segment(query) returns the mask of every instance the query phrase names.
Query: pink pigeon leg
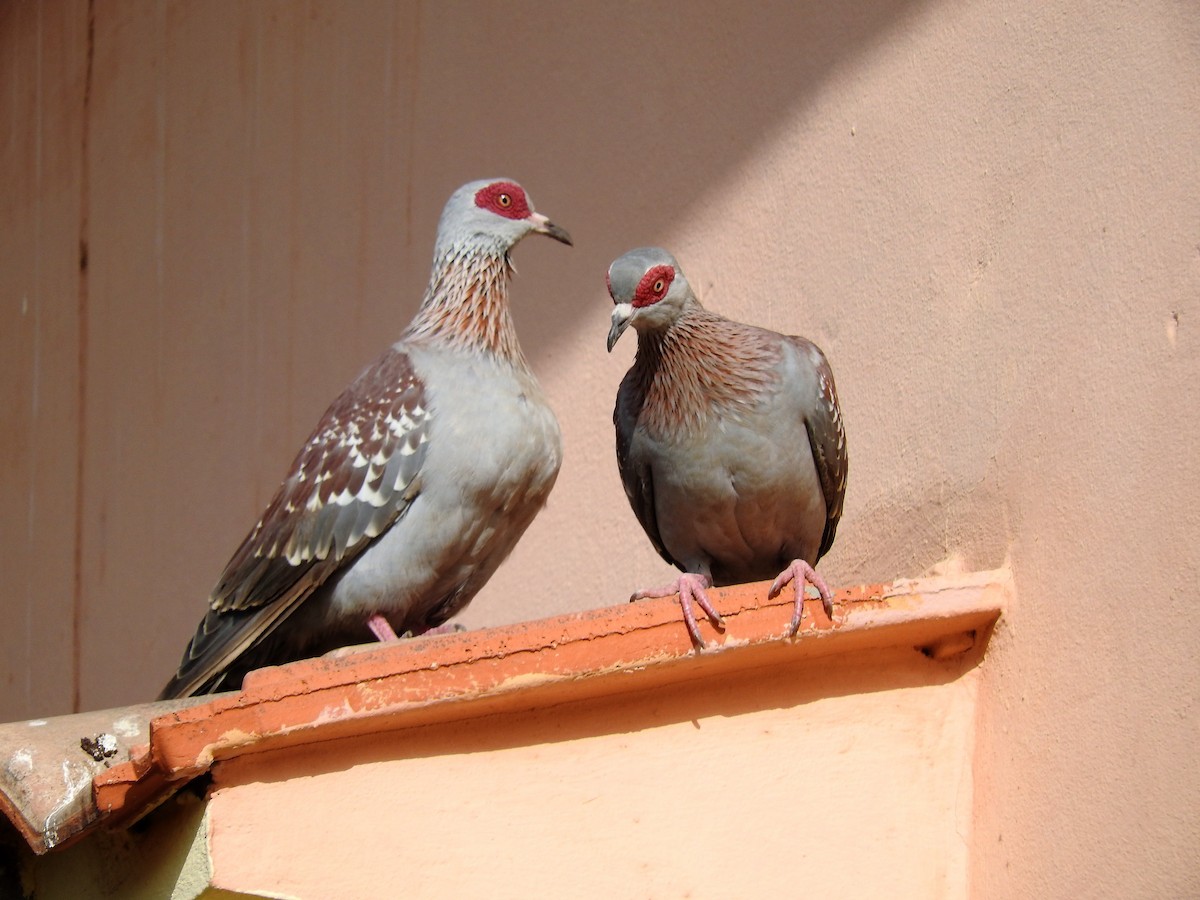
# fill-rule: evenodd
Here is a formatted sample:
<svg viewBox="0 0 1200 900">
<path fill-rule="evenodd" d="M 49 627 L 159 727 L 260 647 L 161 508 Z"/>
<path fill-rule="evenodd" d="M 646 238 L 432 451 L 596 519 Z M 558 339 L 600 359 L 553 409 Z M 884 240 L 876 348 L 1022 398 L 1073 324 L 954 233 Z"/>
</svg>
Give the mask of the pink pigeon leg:
<svg viewBox="0 0 1200 900">
<path fill-rule="evenodd" d="M 378 641 L 383 642 L 399 640 L 388 620 L 378 613 L 374 613 L 369 617 L 366 624 Z"/>
<path fill-rule="evenodd" d="M 833 617 L 832 594 L 824 579 L 816 573 L 812 566 L 800 559 L 794 559 L 776 578 L 772 584 L 768 594 L 769 598 L 776 597 L 787 584 L 794 581 L 795 593 L 795 605 L 792 619 L 786 636 L 791 637 L 797 633 L 801 619 L 806 584 L 812 584 L 818 591 L 824 609 L 831 622 Z"/>
<path fill-rule="evenodd" d="M 638 590 L 631 597 L 631 601 L 642 599 L 665 597 L 678 593 L 685 622 L 690 636 L 697 649 L 702 649 L 704 645 L 693 610 L 693 603 L 700 606 L 714 626 L 720 630 L 724 630 L 724 621 L 707 596 L 705 589 L 711 586 L 711 580 L 708 576 L 691 573 L 684 573 L 672 583 L 662 588 Z"/>
</svg>

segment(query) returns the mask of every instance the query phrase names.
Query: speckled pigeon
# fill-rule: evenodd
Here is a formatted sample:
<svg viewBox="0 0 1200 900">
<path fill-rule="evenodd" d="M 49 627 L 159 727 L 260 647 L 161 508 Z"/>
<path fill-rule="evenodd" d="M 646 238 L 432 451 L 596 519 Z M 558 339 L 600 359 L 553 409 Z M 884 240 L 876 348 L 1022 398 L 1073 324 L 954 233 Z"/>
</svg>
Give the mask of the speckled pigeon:
<svg viewBox="0 0 1200 900">
<path fill-rule="evenodd" d="M 842 509 L 847 473 L 846 439 L 832 372 L 823 352 L 811 342 L 727 319 L 702 307 L 674 257 L 660 248 L 640 248 L 619 257 L 608 270 L 608 289 L 615 304 L 608 339 L 609 351 L 630 324 L 638 331 L 637 358 L 620 384 L 614 414 L 618 468 L 632 508 L 659 554 L 685 573 L 665 589 L 637 591 L 633 599 L 679 593 L 685 621 L 697 648 L 703 645 L 691 605 L 698 604 L 718 628 L 724 625 L 705 593 L 706 587 L 774 578 L 770 597 L 794 580 L 795 605 L 788 635 L 794 635 L 800 623 L 806 581 L 817 588 L 827 613 L 832 614 L 830 589 L 812 567 L 831 548 Z"/>
<path fill-rule="evenodd" d="M 511 249 L 531 231 L 571 244 L 568 233 L 534 210 L 525 190 L 509 179 L 472 182 L 453 192 L 440 218 L 430 282 L 415 318 L 401 337 L 332 403 L 293 462 L 287 476 L 261 518 L 228 563 L 208 601 L 209 608 L 160 699 L 237 688 L 248 670 L 317 655 L 338 647 L 435 628 L 462 609 L 485 584 L 546 502 L 562 461 L 559 426 L 522 354 L 508 307 Z"/>
</svg>

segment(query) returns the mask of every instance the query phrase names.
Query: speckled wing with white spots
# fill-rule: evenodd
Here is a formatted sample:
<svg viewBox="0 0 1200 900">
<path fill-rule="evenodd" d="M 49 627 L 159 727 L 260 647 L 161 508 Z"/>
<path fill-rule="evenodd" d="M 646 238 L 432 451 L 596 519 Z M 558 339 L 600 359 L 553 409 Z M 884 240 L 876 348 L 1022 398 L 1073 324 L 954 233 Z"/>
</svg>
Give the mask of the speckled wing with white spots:
<svg viewBox="0 0 1200 900">
<path fill-rule="evenodd" d="M 842 511 L 847 478 L 848 456 L 845 431 L 832 371 L 825 356 L 815 344 L 802 337 L 788 335 L 787 340 L 812 360 L 818 376 L 819 394 L 811 411 L 804 419 L 826 507 L 826 522 L 818 553 L 818 558 L 826 553 L 832 546 Z"/>
<path fill-rule="evenodd" d="M 420 472 L 428 440 L 429 415 L 423 385 L 404 350 L 394 346 L 354 381 L 330 406 L 291 466 L 290 472 L 261 518 L 228 563 L 210 597 L 210 608 L 192 639 L 175 678 L 163 691 L 163 696 L 183 696 L 206 684 L 213 690 L 227 664 L 271 632 L 317 588 L 402 517 L 419 490 Z"/>
</svg>

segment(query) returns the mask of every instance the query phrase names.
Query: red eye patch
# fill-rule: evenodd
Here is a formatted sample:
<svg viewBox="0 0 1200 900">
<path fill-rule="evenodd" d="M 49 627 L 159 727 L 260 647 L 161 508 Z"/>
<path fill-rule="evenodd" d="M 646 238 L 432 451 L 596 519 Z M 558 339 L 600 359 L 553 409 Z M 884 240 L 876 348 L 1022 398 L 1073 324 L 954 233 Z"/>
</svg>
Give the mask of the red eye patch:
<svg viewBox="0 0 1200 900">
<path fill-rule="evenodd" d="M 644 307 L 660 301 L 666 294 L 675 276 L 674 268 L 665 264 L 650 268 L 640 281 L 635 291 L 632 301 L 632 307 Z"/>
<path fill-rule="evenodd" d="M 475 205 L 504 217 L 517 220 L 527 218 L 531 213 L 527 198 L 522 188 L 513 182 L 500 181 L 490 184 L 479 190 L 475 196 Z"/>
</svg>

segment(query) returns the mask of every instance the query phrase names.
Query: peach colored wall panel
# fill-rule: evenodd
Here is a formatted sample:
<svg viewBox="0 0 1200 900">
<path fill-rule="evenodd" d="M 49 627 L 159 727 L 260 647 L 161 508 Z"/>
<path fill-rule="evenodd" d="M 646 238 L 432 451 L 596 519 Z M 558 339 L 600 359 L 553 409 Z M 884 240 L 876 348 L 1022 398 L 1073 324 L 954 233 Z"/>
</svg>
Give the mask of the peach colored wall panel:
<svg viewBox="0 0 1200 900">
<path fill-rule="evenodd" d="M 213 884 L 227 889 L 290 896 L 693 896 L 778 896 L 796 891 L 831 896 L 965 897 L 971 793 L 970 763 L 978 669 L 947 683 L 931 683 L 929 662 L 908 652 L 908 664 L 889 652 L 877 662 L 840 661 L 820 667 L 785 665 L 668 689 L 367 739 L 354 745 L 328 743 L 297 752 L 248 757 L 218 768 L 208 817 Z"/>
</svg>

